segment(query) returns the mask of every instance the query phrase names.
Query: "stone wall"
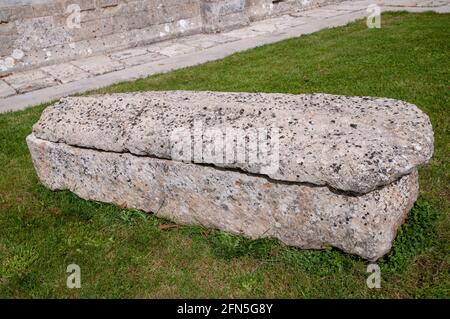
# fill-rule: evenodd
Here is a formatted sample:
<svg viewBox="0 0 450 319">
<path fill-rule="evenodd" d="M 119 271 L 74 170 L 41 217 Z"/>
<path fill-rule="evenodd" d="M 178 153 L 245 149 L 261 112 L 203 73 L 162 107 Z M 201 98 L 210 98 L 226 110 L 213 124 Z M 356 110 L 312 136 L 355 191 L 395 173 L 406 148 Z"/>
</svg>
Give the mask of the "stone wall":
<svg viewBox="0 0 450 319">
<path fill-rule="evenodd" d="M 201 32 L 219 32 L 247 25 L 252 21 L 282 14 L 291 10 L 299 10 L 309 7 L 343 1 L 341 0 L 215 0 L 2 0 L 0 4 L 0 75 L 13 71 L 66 61 L 93 54 L 142 45 Z"/>
<path fill-rule="evenodd" d="M 284 14 L 290 11 L 296 11 L 308 9 L 334 3 L 344 2 L 344 0 L 245 0 L 245 7 L 247 15 L 251 21 L 260 20 L 269 17 Z"/>
</svg>

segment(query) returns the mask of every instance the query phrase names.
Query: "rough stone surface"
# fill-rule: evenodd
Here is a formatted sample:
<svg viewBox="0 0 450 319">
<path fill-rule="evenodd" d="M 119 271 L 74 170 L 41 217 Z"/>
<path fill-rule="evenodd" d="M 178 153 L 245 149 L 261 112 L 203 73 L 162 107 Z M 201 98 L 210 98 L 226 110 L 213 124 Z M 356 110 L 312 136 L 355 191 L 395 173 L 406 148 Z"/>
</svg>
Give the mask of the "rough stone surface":
<svg viewBox="0 0 450 319">
<path fill-rule="evenodd" d="M 64 63 L 60 64 L 52 65 L 45 67 L 41 69 L 51 75 L 62 83 L 67 83 L 87 78 L 91 75 L 90 74 L 79 68 L 69 63 Z"/>
<path fill-rule="evenodd" d="M 317 9 L 313 9 L 315 10 L 310 10 L 306 11 L 298 12 L 291 14 L 294 16 L 303 16 L 321 19 L 325 19 L 336 16 L 341 15 L 346 13 L 346 11 L 341 10 L 337 10 Z"/>
<path fill-rule="evenodd" d="M 173 132 L 178 129 L 185 129 L 192 133 L 199 125 L 202 136 L 208 128 L 218 128 L 224 131 L 228 128 L 244 130 L 245 134 L 261 128 L 278 127 L 278 148 L 277 171 L 268 170 L 265 162 L 211 160 L 198 154 L 184 161 L 215 165 L 222 167 L 238 169 L 249 173 L 266 175 L 273 180 L 306 183 L 327 186 L 340 190 L 357 193 L 366 193 L 393 182 L 399 178 L 410 173 L 419 165 L 425 163 L 431 158 L 433 150 L 433 131 L 428 117 L 414 105 L 404 102 L 390 99 L 365 97 L 348 97 L 323 94 L 302 95 L 169 91 L 66 98 L 45 110 L 40 120 L 32 129 L 36 137 L 49 141 L 65 143 L 70 145 L 107 151 L 169 159 L 173 159 L 174 150 L 177 146 L 173 141 Z M 274 135 L 270 142 L 277 143 Z M 235 142 L 225 140 L 224 144 Z M 271 160 L 276 157 L 268 156 Z"/>
<path fill-rule="evenodd" d="M 201 165 L 185 163 L 168 160 L 86 149 L 42 140 L 30 135 L 27 140 L 36 170 L 41 181 L 52 190 L 68 189 L 85 199 L 114 203 L 124 206 L 136 208 L 170 219 L 182 224 L 193 224 L 216 228 L 237 234 L 243 234 L 251 238 L 274 237 L 287 244 L 305 248 L 318 249 L 330 245 L 374 261 L 389 251 L 399 225 L 404 221 L 418 194 L 417 174 L 415 170 L 389 185 L 363 195 L 354 196 L 334 191 L 326 187 L 274 181 L 263 177 Z"/>
<path fill-rule="evenodd" d="M 65 0 L 1 0 L 0 5 L 0 74 L 15 71 L 29 69 L 33 67 L 66 62 L 71 59 L 105 53 L 120 49 L 133 47 L 203 32 L 218 32 L 248 25 L 251 21 L 280 15 L 293 10 L 299 10 L 344 1 L 342 0 L 286 0 L 282 1 L 262 0 L 168 0 L 160 1 L 138 0 L 80 0 L 72 2 Z M 24 57 L 13 64 L 2 65 L 1 60 L 11 55 L 16 48 L 24 51 Z M 74 4 L 79 6 L 80 21 L 78 25 Z"/>
<path fill-rule="evenodd" d="M 449 0 L 430 0 L 426 1 L 408 0 L 382 0 L 377 2 L 381 5 L 388 6 L 416 6 L 431 7 L 442 6 L 448 4 Z"/>
<path fill-rule="evenodd" d="M 131 66 L 140 65 L 167 58 L 167 56 L 155 52 L 151 52 L 149 53 L 128 58 L 125 58 L 121 60 L 120 61 L 127 66 Z"/>
<path fill-rule="evenodd" d="M 245 0 L 245 10 L 251 22 L 249 26 L 229 32 L 228 37 L 223 33 L 206 34 L 201 32 L 203 21 L 199 11 L 189 9 L 183 14 L 171 7 L 173 19 L 184 18 L 176 21 L 160 19 L 159 15 L 139 6 L 140 0 L 125 3 L 119 0 L 119 4 L 96 8 L 97 3 L 92 0 L 80 2 L 82 29 L 70 30 L 60 27 L 66 16 L 42 17 L 46 11 L 49 16 L 57 6 L 63 11 L 60 3 L 47 6 L 45 2 L 54 0 L 19 0 L 24 1 L 43 1 L 43 5 L 25 6 L 13 6 L 0 3 L 0 77 L 5 77 L 12 73 L 20 77 L 20 72 L 41 66 L 39 70 L 54 76 L 58 81 L 45 81 L 45 86 L 35 82 L 24 90 L 13 91 L 0 87 L 0 112 L 15 110 L 57 99 L 72 94 L 99 88 L 99 84 L 104 82 L 104 86 L 151 75 L 218 59 L 230 54 L 257 46 L 276 42 L 314 32 L 324 28 L 340 26 L 360 18 L 367 18 L 366 8 L 375 1 L 367 0 L 342 1 L 323 0 L 311 1 L 289 0 L 274 3 L 270 0 Z M 432 1 L 426 0 L 400 1 L 377 1 L 382 7 L 382 11 L 397 11 L 422 12 L 431 10 L 440 13 L 450 13 L 450 1 Z M 83 59 L 102 52 L 101 59 L 95 58 L 93 66 L 99 71 L 96 76 L 86 72 L 78 73 L 78 68 L 66 63 L 73 59 Z M 101 68 L 102 60 L 109 57 L 120 65 L 119 70 L 115 67 Z M 20 17 L 24 20 L 35 17 L 37 23 L 16 20 Z M 93 33 L 109 31 L 102 35 L 92 38 Z M 129 22 L 126 9 L 134 19 Z M 171 6 L 172 2 L 163 2 L 162 12 L 165 4 Z M 39 37 L 45 35 L 45 41 L 39 41 Z M 162 55 L 161 50 L 172 56 Z M 188 1 L 180 9 L 190 5 Z M 102 24 L 95 21 L 101 18 Z M 159 3 L 147 2 L 154 5 Z M 192 17 L 186 18 L 196 12 Z"/>
</svg>

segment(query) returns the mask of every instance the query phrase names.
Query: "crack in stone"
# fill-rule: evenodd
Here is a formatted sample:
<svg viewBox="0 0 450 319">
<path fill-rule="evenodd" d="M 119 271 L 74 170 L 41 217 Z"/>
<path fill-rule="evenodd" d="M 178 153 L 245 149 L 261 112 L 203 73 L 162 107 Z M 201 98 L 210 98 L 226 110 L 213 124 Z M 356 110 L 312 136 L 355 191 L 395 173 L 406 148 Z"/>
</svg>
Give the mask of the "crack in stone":
<svg viewBox="0 0 450 319">
<path fill-rule="evenodd" d="M 70 144 L 63 142 L 57 142 L 41 139 L 38 137 L 35 138 L 48 142 L 58 144 L 62 144 L 82 150 L 90 150 L 105 153 L 128 155 L 136 157 L 169 161 L 212 168 L 219 171 L 240 173 L 247 176 L 263 178 L 268 182 L 281 185 L 294 185 L 305 186 L 313 188 L 317 188 L 326 187 L 333 193 L 337 195 L 356 197 L 364 196 L 369 193 L 378 191 L 388 185 L 394 183 L 404 176 L 410 174 L 412 170 L 403 175 L 399 176 L 396 180 L 388 184 L 380 185 L 371 191 L 366 193 L 361 193 L 337 189 L 327 184 L 322 185 L 306 182 L 280 180 L 272 178 L 264 174 L 249 172 L 239 168 L 221 167 L 211 163 L 187 162 L 179 161 L 174 159 L 161 157 L 153 155 L 141 155 L 132 153 L 128 150 L 123 152 L 117 151 L 97 149 L 89 147 Z"/>
</svg>

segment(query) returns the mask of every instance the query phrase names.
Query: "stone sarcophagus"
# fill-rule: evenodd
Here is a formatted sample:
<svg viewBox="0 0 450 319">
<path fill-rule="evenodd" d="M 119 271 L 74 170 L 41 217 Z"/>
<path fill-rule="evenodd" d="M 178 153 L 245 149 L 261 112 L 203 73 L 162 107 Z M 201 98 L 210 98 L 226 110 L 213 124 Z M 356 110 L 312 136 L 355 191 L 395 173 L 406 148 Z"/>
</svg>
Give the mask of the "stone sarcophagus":
<svg viewBox="0 0 450 319">
<path fill-rule="evenodd" d="M 68 189 L 84 199 L 113 203 L 152 212 L 181 224 L 197 224 L 255 238 L 273 237 L 289 245 L 310 249 L 318 249 L 330 245 L 370 260 L 376 260 L 389 251 L 398 228 L 405 220 L 419 193 L 417 166 L 428 162 L 433 152 L 433 133 L 429 118 L 414 105 L 397 100 L 366 97 L 351 97 L 322 94 L 303 95 L 170 91 L 65 98 L 46 109 L 27 140 L 37 174 L 44 185 L 53 190 Z"/>
</svg>

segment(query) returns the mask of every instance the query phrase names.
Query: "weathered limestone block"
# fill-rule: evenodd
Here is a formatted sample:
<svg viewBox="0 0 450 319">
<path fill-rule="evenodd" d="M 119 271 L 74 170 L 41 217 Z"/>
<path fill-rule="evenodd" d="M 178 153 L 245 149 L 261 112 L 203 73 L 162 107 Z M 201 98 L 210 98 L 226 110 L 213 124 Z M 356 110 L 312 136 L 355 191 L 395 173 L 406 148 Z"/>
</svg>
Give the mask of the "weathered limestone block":
<svg viewBox="0 0 450 319">
<path fill-rule="evenodd" d="M 0 8 L 0 24 L 5 24 L 9 22 L 10 20 L 10 10 L 7 8 Z"/>
<path fill-rule="evenodd" d="M 13 22 L 20 19 L 25 19 L 32 18 L 34 15 L 33 9 L 31 5 L 22 5 L 24 4 L 16 5 L 8 5 L 6 4 L 4 5 L 0 3 L 0 15 L 2 21 L 7 22 Z"/>
<path fill-rule="evenodd" d="M 304 95 L 228 93 L 172 91 L 65 98 L 45 110 L 27 141 L 38 176 L 44 185 L 53 190 L 68 189 L 85 199 L 113 203 L 144 210 L 183 224 L 199 224 L 254 238 L 274 237 L 287 244 L 303 248 L 319 249 L 330 245 L 370 260 L 376 260 L 389 251 L 398 228 L 406 218 L 419 193 L 416 167 L 430 160 L 433 148 L 433 134 L 428 117 L 415 106 L 401 101 L 364 97 L 347 97 L 322 94 Z M 250 161 L 248 156 L 242 161 L 237 158 L 242 151 L 249 155 L 253 148 L 251 132 L 264 132 L 257 136 L 257 159 L 268 159 L 274 166 L 269 169 L 264 161 Z M 221 148 L 236 147 L 233 160 L 228 162 L 225 157 L 207 157 L 213 153 L 220 154 L 219 147 L 208 153 L 215 139 L 222 140 Z M 267 145 L 266 158 L 260 157 L 262 145 Z M 188 157 L 179 157 L 181 151 L 194 150 Z M 239 132 L 235 139 L 227 139 L 229 132 Z M 218 135 L 208 135 L 213 128 Z M 236 143 L 242 137 L 245 144 Z M 180 146 L 180 141 L 189 142 Z"/>
<path fill-rule="evenodd" d="M 98 5 L 102 8 L 110 7 L 115 6 L 117 6 L 119 4 L 119 0 L 99 0 L 99 1 Z"/>
<path fill-rule="evenodd" d="M 279 169 L 273 172 L 267 172 L 264 163 L 251 163 L 247 161 L 213 162 L 203 157 L 187 160 L 230 168 L 237 168 L 250 173 L 264 174 L 276 180 L 309 183 L 357 193 L 365 193 L 394 181 L 430 159 L 433 151 L 433 134 L 429 118 L 413 104 L 390 99 L 363 97 L 349 97 L 324 94 L 301 95 L 279 94 L 170 91 L 115 95 L 65 98 L 45 110 L 40 120 L 34 127 L 35 136 L 50 141 L 61 142 L 76 146 L 116 152 L 129 152 L 133 154 L 172 159 L 174 145 L 170 144 L 171 134 L 178 129 L 213 128 L 244 130 L 275 127 L 279 129 Z"/>
</svg>

